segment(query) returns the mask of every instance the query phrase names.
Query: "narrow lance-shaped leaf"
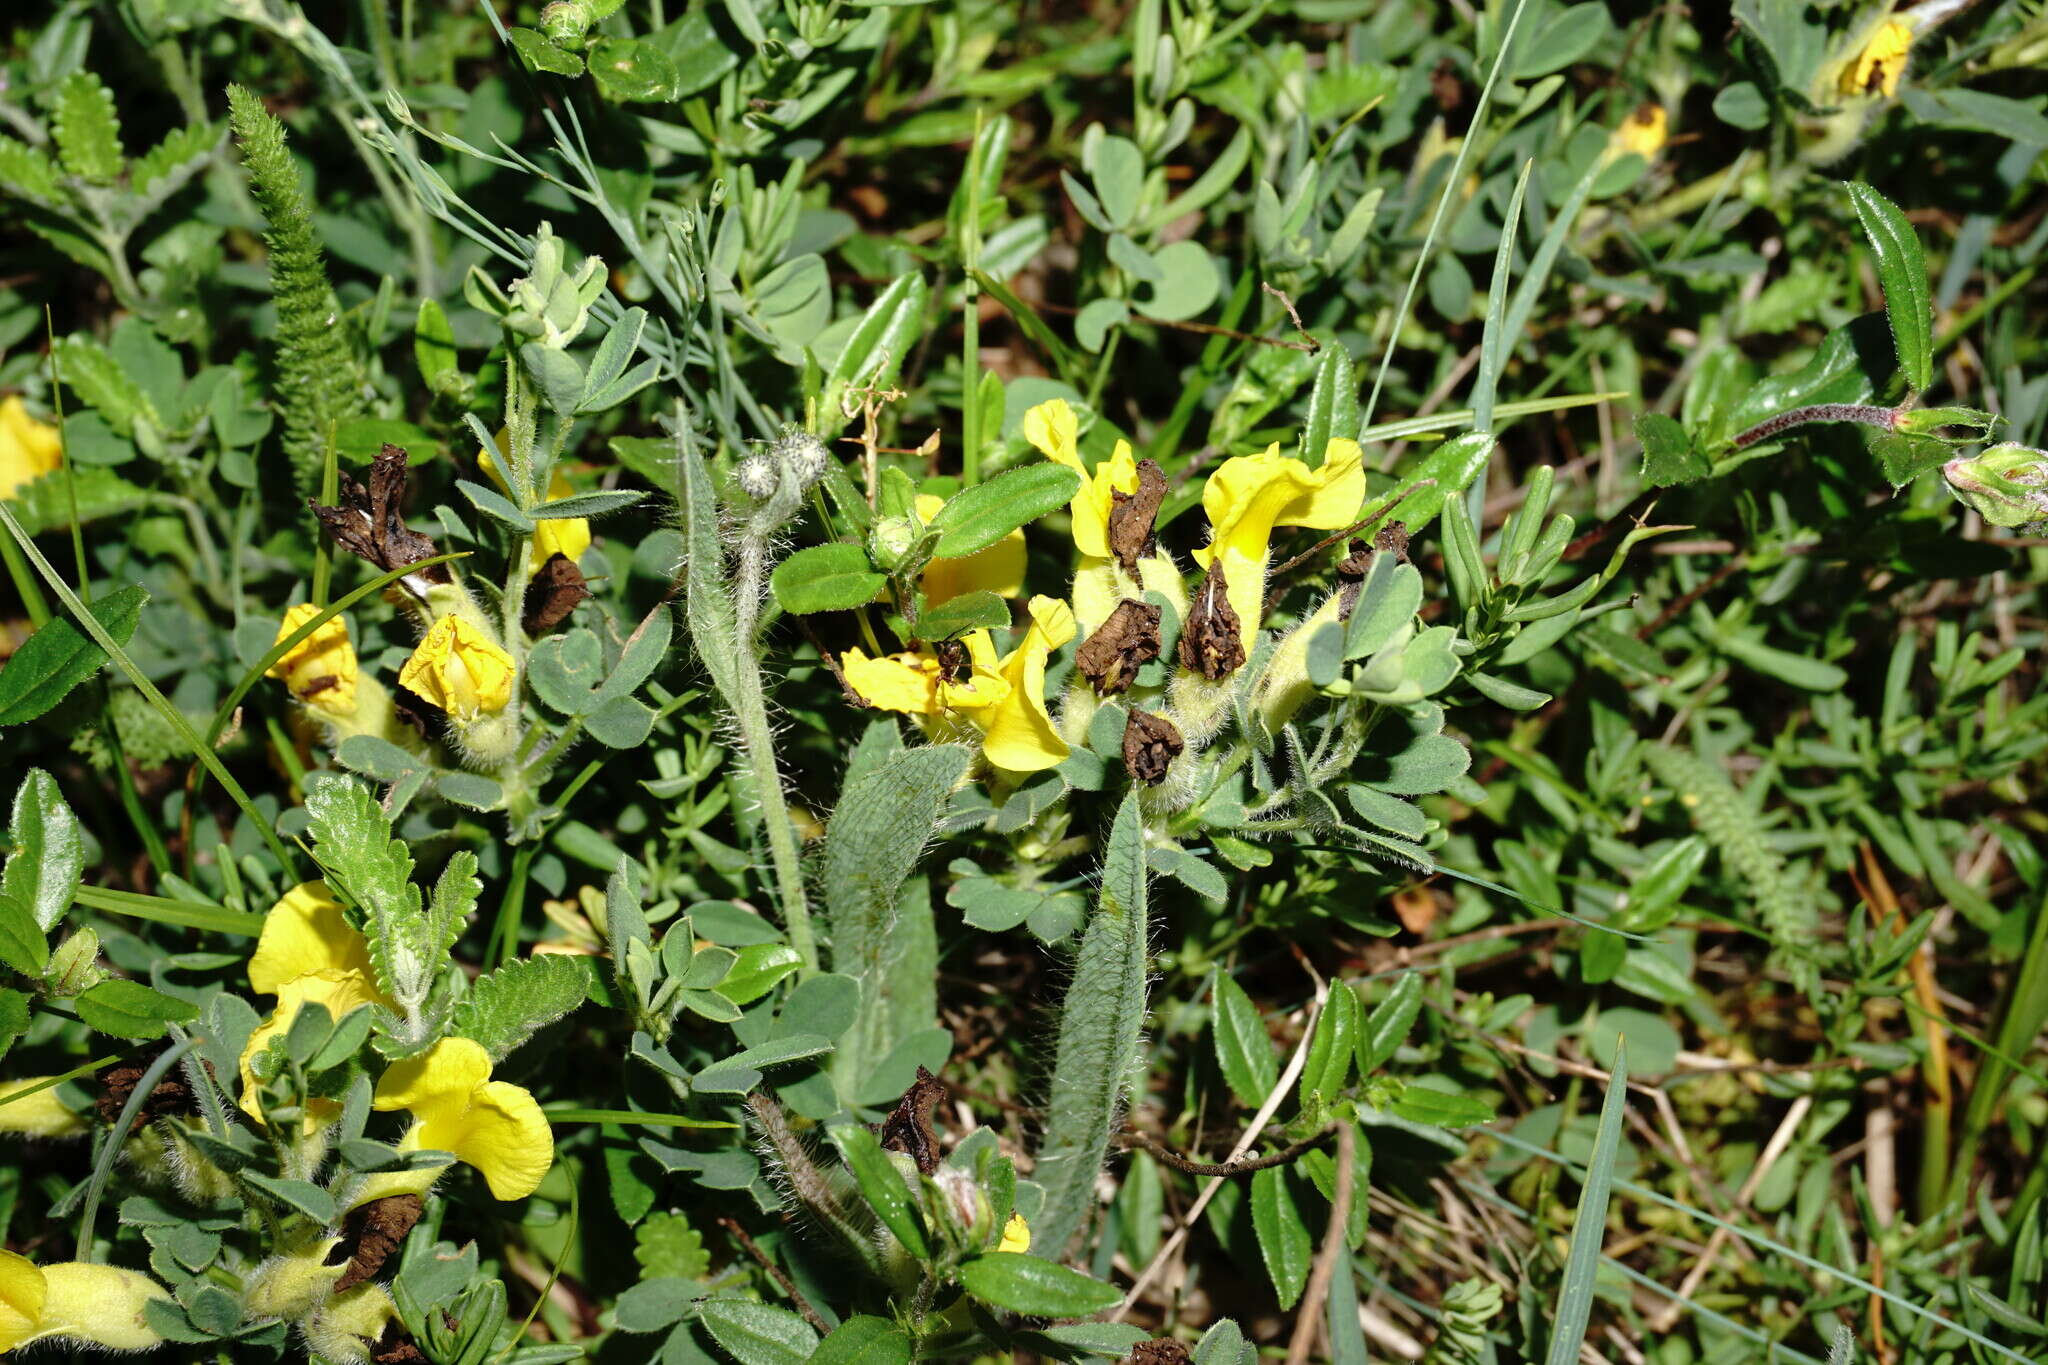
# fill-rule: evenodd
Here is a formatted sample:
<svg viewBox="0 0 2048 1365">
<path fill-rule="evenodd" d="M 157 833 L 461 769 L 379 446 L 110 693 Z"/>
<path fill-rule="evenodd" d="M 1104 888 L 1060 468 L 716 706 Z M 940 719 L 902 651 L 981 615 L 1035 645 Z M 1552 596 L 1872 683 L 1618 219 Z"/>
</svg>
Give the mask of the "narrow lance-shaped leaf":
<svg viewBox="0 0 2048 1365">
<path fill-rule="evenodd" d="M 1931 293 L 1923 248 L 1910 222 L 1895 204 L 1863 182 L 1851 182 L 1846 188 L 1872 246 L 1901 370 L 1914 392 L 1924 391 L 1931 384 L 1933 354 Z"/>
</svg>

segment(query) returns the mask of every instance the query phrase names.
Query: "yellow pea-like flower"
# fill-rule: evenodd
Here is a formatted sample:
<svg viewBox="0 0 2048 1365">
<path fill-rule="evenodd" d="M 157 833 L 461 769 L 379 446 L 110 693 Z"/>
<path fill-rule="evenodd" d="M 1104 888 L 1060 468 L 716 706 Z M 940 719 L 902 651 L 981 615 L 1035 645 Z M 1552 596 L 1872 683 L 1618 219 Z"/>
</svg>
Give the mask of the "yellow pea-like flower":
<svg viewBox="0 0 2048 1365">
<path fill-rule="evenodd" d="M 111 1351 L 147 1351 L 162 1344 L 162 1337 L 147 1323 L 147 1303 L 170 1297 L 160 1285 L 143 1273 L 104 1265 L 70 1262 L 40 1266 L 13 1252 L 0 1250 L 0 1355 L 44 1339 L 59 1338 L 93 1344 Z"/>
<path fill-rule="evenodd" d="M 572 561 L 577 561 L 593 542 L 587 518 L 558 518 L 537 520 L 530 550 L 532 567 L 537 570 L 555 553 L 561 553 Z M 477 456 L 478 465 L 502 491 L 509 491 L 509 486 L 491 450 L 479 449 Z M 559 500 L 573 495 L 575 490 L 558 465 L 551 472 L 548 493 L 549 500 Z M 502 427 L 495 438 L 501 448 L 508 436 Z"/>
<path fill-rule="evenodd" d="M 1119 440 L 1109 460 L 1103 462 L 1091 473 L 1082 461 L 1078 447 L 1078 418 L 1065 399 L 1053 399 L 1029 409 L 1023 417 L 1022 430 L 1027 440 L 1049 459 L 1073 469 L 1083 481 L 1069 505 L 1076 548 L 1088 559 L 1107 559 L 1110 553 L 1107 537 L 1108 522 L 1115 505 L 1114 493 L 1134 494 L 1139 484 L 1136 461 L 1127 443 Z"/>
<path fill-rule="evenodd" d="M 1023 1253 L 1028 1251 L 1031 1245 L 1031 1234 L 1028 1223 L 1020 1214 L 1012 1212 L 1006 1223 L 996 1250 L 1000 1252 Z"/>
<path fill-rule="evenodd" d="M 32 417 L 18 394 L 0 401 L 0 499 L 11 499 L 22 487 L 58 467 L 61 459 L 62 442 L 58 427 Z"/>
<path fill-rule="evenodd" d="M 1614 133 L 1610 144 L 1617 153 L 1634 153 L 1648 160 L 1654 157 L 1668 141 L 1669 117 L 1664 107 L 1655 102 L 1645 102 L 1637 107 Z"/>
<path fill-rule="evenodd" d="M 510 701 L 515 666 L 507 650 L 466 618 L 452 614 L 439 617 L 400 672 L 399 683 L 455 718 L 466 719 L 502 711 Z"/>
<path fill-rule="evenodd" d="M 1289 526 L 1328 530 L 1344 527 L 1354 521 L 1364 500 L 1366 484 L 1360 448 L 1354 440 L 1332 439 L 1326 447 L 1322 464 L 1313 470 L 1299 459 L 1281 456 L 1277 442 L 1260 455 L 1235 457 L 1223 462 L 1206 482 L 1202 501 L 1212 527 L 1212 543 L 1193 557 L 1203 568 L 1220 557 L 1228 600 L 1248 638 L 1260 621 L 1271 538 L 1276 527 Z"/>
<path fill-rule="evenodd" d="M 378 988 L 367 941 L 348 921 L 322 881 L 312 881 L 296 885 L 269 910 L 247 969 L 253 991 L 278 997 L 275 1009 L 252 1033 L 241 1055 L 242 1108 L 254 1118 L 262 1118 L 251 1064 L 273 1038 L 288 1029 L 301 1008 L 309 1002 L 324 1006 L 335 1023 L 363 1004 L 390 1007 L 390 999 Z"/>
<path fill-rule="evenodd" d="M 921 587 L 929 608 L 974 591 L 991 591 L 1005 598 L 1015 597 L 1023 588 L 1028 552 L 1021 526 L 990 547 L 960 559 L 932 559 L 921 576 Z M 918 518 L 928 524 L 944 504 L 944 499 L 933 495 L 919 495 L 914 502 Z"/>
<path fill-rule="evenodd" d="M 284 681 L 291 696 L 320 712 L 343 717 L 354 715 L 357 705 L 358 661 L 341 616 L 330 617 L 274 664 L 267 675 Z M 281 641 L 319 614 L 321 609 L 308 602 L 288 608 L 275 640 Z"/>
<path fill-rule="evenodd" d="M 494 1197 L 506 1201 L 530 1196 L 553 1166 L 552 1132 L 534 1097 L 522 1087 L 490 1079 L 492 1064 L 486 1049 L 468 1038 L 445 1038 L 421 1055 L 394 1063 L 378 1082 L 373 1101 L 376 1110 L 409 1110 L 416 1120 L 400 1144 L 405 1150 L 446 1150 L 483 1174 Z"/>
<path fill-rule="evenodd" d="M 1008 693 L 973 719 L 984 729 L 983 751 L 991 765 L 1014 772 L 1036 772 L 1059 765 L 1071 751 L 1051 719 L 1045 699 L 1045 667 L 1050 654 L 1073 639 L 1077 628 L 1073 610 L 1063 601 L 1042 595 L 1033 597 L 1029 605 L 1032 622 L 1021 643 L 1001 663 L 1000 676 L 1008 685 Z"/>
<path fill-rule="evenodd" d="M 1843 72 L 1840 84 L 1844 95 L 1861 95 L 1877 89 L 1887 98 L 1894 96 L 1906 66 L 1915 35 L 1912 25 L 1892 17 L 1886 20 L 1873 31 L 1856 57 Z"/>
</svg>

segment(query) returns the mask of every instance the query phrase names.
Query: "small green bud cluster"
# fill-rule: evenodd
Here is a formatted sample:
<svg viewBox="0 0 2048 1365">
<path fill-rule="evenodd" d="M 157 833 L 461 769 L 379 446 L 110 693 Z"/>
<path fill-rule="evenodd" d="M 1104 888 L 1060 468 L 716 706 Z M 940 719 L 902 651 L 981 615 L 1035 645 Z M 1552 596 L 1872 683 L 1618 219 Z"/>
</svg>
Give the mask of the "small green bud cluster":
<svg viewBox="0 0 2048 1365">
<path fill-rule="evenodd" d="M 1953 494 L 1992 525 L 2035 533 L 2048 528 L 2048 452 L 2011 442 L 1991 446 L 1975 456 L 1949 461 L 1943 468 L 1943 476 Z"/>
<path fill-rule="evenodd" d="M 830 466 L 830 451 L 818 436 L 789 425 L 777 439 L 747 453 L 735 467 L 734 484 L 751 506 L 747 520 L 747 530 L 754 535 L 772 534 L 800 511 L 804 495 L 824 477 Z"/>
<path fill-rule="evenodd" d="M 465 282 L 465 296 L 472 305 L 499 318 L 508 331 L 532 339 L 549 350 L 564 350 L 582 333 L 588 323 L 591 308 L 606 290 L 606 271 L 601 257 L 589 256 L 572 272 L 566 268 L 567 243 L 554 235 L 550 224 L 542 223 L 536 240 L 530 273 L 512 283 L 509 295 L 474 266 Z"/>
</svg>

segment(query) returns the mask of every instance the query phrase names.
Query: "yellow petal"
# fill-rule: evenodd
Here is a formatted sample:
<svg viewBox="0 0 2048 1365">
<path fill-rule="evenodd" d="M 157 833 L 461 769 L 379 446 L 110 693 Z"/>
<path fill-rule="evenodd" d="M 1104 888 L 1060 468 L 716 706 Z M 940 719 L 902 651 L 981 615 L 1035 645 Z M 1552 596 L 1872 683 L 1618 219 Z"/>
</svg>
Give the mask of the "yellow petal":
<svg viewBox="0 0 2048 1365">
<path fill-rule="evenodd" d="M 8 1352 L 34 1337 L 41 1330 L 47 1296 L 47 1283 L 43 1271 L 25 1257 L 10 1251 L 0 1250 L 0 1355 Z"/>
<path fill-rule="evenodd" d="M 526 1089 L 504 1082 L 490 1081 L 473 1090 L 468 1107 L 458 1115 L 452 1109 L 434 1114 L 419 1125 L 419 1139 L 422 1146 L 449 1151 L 483 1174 L 494 1197 L 504 1201 L 523 1198 L 535 1191 L 553 1163 L 552 1132 L 537 1102 Z"/>
<path fill-rule="evenodd" d="M 146 1306 L 151 1300 L 168 1298 L 167 1292 L 146 1274 L 107 1265 L 67 1262 L 44 1267 L 47 1288 L 43 1328 L 59 1335 L 78 1338 L 114 1351 L 145 1351 L 162 1344 L 162 1337 L 147 1323 Z"/>
<path fill-rule="evenodd" d="M 1229 599 L 1247 637 L 1260 623 L 1267 559 L 1272 533 L 1280 525 L 1332 530 L 1353 522 L 1364 499 L 1365 483 L 1361 452 L 1355 440 L 1330 440 L 1321 466 L 1313 470 L 1297 459 L 1281 457 L 1277 442 L 1260 455 L 1228 459 L 1208 478 L 1202 498 L 1212 526 L 1211 545 L 1195 553 L 1196 562 L 1205 568 L 1220 553 Z"/>
<path fill-rule="evenodd" d="M 490 1057 L 482 1046 L 467 1038 L 453 1037 L 441 1040 L 423 1054 L 393 1063 L 378 1080 L 372 1103 L 377 1110 L 436 1111 L 453 1103 L 466 1108 L 471 1094 L 488 1080 L 491 1070 Z"/>
<path fill-rule="evenodd" d="M 52 1079 L 48 1077 L 30 1077 L 12 1082 L 0 1082 L 0 1132 L 44 1139 L 59 1139 L 86 1135 L 92 1129 L 85 1116 L 68 1108 L 61 1100 L 58 1086 L 50 1085 L 24 1093 Z"/>
<path fill-rule="evenodd" d="M 920 716 L 936 715 L 940 710 L 937 695 L 939 668 L 936 659 L 913 653 L 870 658 L 858 648 L 851 648 L 842 655 L 840 665 L 848 686 L 869 705 L 880 709 Z"/>
<path fill-rule="evenodd" d="M 293 697 L 324 712 L 346 717 L 355 714 L 359 665 L 341 616 L 329 618 L 273 665 L 267 676 L 283 679 Z M 308 602 L 289 608 L 273 643 L 280 642 L 318 615 L 321 609 Z"/>
<path fill-rule="evenodd" d="M 1662 106 L 1654 102 L 1646 102 L 1635 109 L 1612 136 L 1611 143 L 1618 152 L 1632 152 L 1647 160 L 1653 157 L 1666 143 L 1668 136 L 1668 114 Z"/>
<path fill-rule="evenodd" d="M 253 1030 L 244 1048 L 239 1065 L 243 1110 L 258 1121 L 263 1117 L 252 1067 L 253 1059 L 267 1048 L 271 1040 L 287 1031 L 302 1007 L 313 1002 L 323 1006 L 336 1024 L 354 1010 L 365 1005 L 388 1005 L 389 1001 L 369 976 L 362 972 L 329 968 L 301 975 L 283 983 L 277 990 L 278 1003 L 272 1014 Z M 310 1101 L 308 1108 L 331 1107 L 331 1101 Z"/>
<path fill-rule="evenodd" d="M 1004 597 L 1014 597 L 1023 589 L 1028 551 L 1021 526 L 992 546 L 962 559 L 932 559 L 922 576 L 921 586 L 930 607 L 971 592 L 987 590 Z M 931 495 L 918 495 L 915 505 L 918 518 L 928 523 L 944 504 L 944 499 Z"/>
<path fill-rule="evenodd" d="M 1053 767 L 1065 759 L 1069 750 L 1049 715 L 1044 696 L 1045 667 L 1049 654 L 1072 639 L 1076 630 L 1074 614 L 1065 602 L 1039 595 L 1030 602 L 1032 624 L 1021 643 L 1002 664 L 1002 676 L 1011 689 L 1006 697 L 976 718 L 984 727 L 983 751 L 991 764 L 1013 772 L 1033 772 Z"/>
<path fill-rule="evenodd" d="M 1129 494 L 1137 490 L 1136 462 L 1127 443 L 1119 441 L 1110 458 L 1091 473 L 1084 464 L 1078 449 L 1078 422 L 1069 404 L 1056 398 L 1026 411 L 1022 425 L 1026 439 L 1049 458 L 1072 469 L 1083 477 L 1081 487 L 1069 504 L 1075 545 L 1085 557 L 1107 558 L 1107 519 L 1114 506 L 1112 490 Z"/>
<path fill-rule="evenodd" d="M 452 716 L 462 720 L 502 711 L 510 700 L 515 665 L 503 648 L 468 619 L 451 614 L 439 617 L 400 672 L 399 683 Z"/>
<path fill-rule="evenodd" d="M 1004 1227 L 997 1251 L 1002 1252 L 1023 1253 L 1029 1250 L 1031 1243 L 1031 1233 L 1027 1222 L 1020 1214 L 1012 1212 Z"/>
<path fill-rule="evenodd" d="M 263 994 L 278 994 L 283 985 L 295 978 L 330 969 L 356 972 L 368 979 L 375 978 L 365 937 L 350 925 L 323 881 L 299 883 L 269 910 L 248 968 L 251 989 Z"/>
<path fill-rule="evenodd" d="M 21 487 L 56 469 L 61 461 L 62 437 L 54 425 L 37 420 L 29 414 L 20 396 L 13 395 L 0 402 L 0 498 L 12 498 Z"/>
<path fill-rule="evenodd" d="M 586 518 L 564 518 L 537 520 L 532 546 L 532 559 L 536 570 L 554 554 L 560 553 L 572 561 L 578 561 L 593 541 Z M 567 491 L 554 496 L 569 496 Z"/>
<path fill-rule="evenodd" d="M 1911 25 L 1894 18 L 1885 21 L 1874 31 L 1857 57 L 1844 72 L 1841 81 L 1842 93 L 1850 95 L 1868 94 L 1874 85 L 1888 98 L 1895 95 L 1912 47 L 1915 31 Z"/>
</svg>

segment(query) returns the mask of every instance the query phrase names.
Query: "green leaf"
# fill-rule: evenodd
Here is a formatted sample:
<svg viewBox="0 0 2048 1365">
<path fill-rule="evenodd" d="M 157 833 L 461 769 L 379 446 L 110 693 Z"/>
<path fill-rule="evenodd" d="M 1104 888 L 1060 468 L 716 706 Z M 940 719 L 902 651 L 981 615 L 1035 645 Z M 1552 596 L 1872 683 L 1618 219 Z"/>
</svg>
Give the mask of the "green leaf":
<svg viewBox="0 0 2048 1365">
<path fill-rule="evenodd" d="M 748 1299 L 716 1298 L 704 1301 L 699 1308 L 699 1319 L 717 1344 L 733 1356 L 740 1365 L 801 1365 L 811 1360 L 820 1342 L 817 1334 L 797 1313 Z"/>
<path fill-rule="evenodd" d="M 1625 1044 L 1619 1048 L 1606 1089 L 1599 1126 L 1574 1223 L 1558 1304 L 1553 1314 L 1546 1365 L 1575 1365 L 1586 1333 L 1596 1290 L 1606 1223 L 1606 1213 L 1613 1182 L 1627 1092 L 1627 1060 Z"/>
<path fill-rule="evenodd" d="M 910 1254 L 919 1261 L 929 1260 L 931 1251 L 922 1220 L 912 1200 L 903 1174 L 881 1147 L 873 1131 L 863 1126 L 839 1125 L 828 1129 L 828 1134 L 874 1213 Z"/>
<path fill-rule="evenodd" d="M 645 500 L 645 494 L 635 490 L 583 492 L 540 504 L 533 509 L 534 520 L 556 520 L 578 518 L 596 518 L 636 506 Z"/>
<path fill-rule="evenodd" d="M 1852 181 L 1846 188 L 1872 246 L 1901 370 L 1914 393 L 1926 390 L 1933 380 L 1932 303 L 1924 250 L 1915 230 L 1896 205 L 1865 183 Z"/>
<path fill-rule="evenodd" d="M 583 715 L 596 707 L 600 687 L 606 685 L 609 674 L 604 665 L 602 645 L 594 632 L 583 626 L 547 637 L 535 643 L 529 654 L 527 677 L 534 694 L 549 707 L 571 717 Z"/>
<path fill-rule="evenodd" d="M 256 1171 L 244 1171 L 241 1178 L 288 1207 L 305 1214 L 319 1224 L 331 1224 L 338 1218 L 338 1211 L 334 1198 L 325 1189 L 304 1180 L 284 1179 L 268 1176 Z"/>
<path fill-rule="evenodd" d="M 520 534 L 531 535 L 534 530 L 534 519 L 521 510 L 505 496 L 492 489 L 465 479 L 456 479 L 456 488 L 481 512 Z"/>
<path fill-rule="evenodd" d="M 717 993 L 736 1004 L 745 1005 L 760 997 L 801 965 L 801 957 L 792 946 L 780 943 L 763 943 L 740 948 L 733 968 L 716 986 Z"/>
<path fill-rule="evenodd" d="M 4 1059 L 17 1039 L 26 1032 L 30 1021 L 30 997 L 23 992 L 0 986 L 0 1059 Z M 0 953 L 4 953 L 5 902 L 0 902 Z"/>
<path fill-rule="evenodd" d="M 687 1279 L 672 1274 L 651 1274 L 619 1295 L 613 1306 L 613 1317 L 619 1331 L 630 1333 L 647 1333 L 667 1330 L 687 1316 L 702 1292 L 701 1287 Z"/>
<path fill-rule="evenodd" d="M 1053 1318 L 1083 1318 L 1116 1305 L 1123 1298 L 1118 1288 L 1081 1272 L 1027 1253 L 991 1252 L 967 1261 L 960 1269 L 961 1285 L 975 1298 L 996 1307 L 1033 1316 Z"/>
<path fill-rule="evenodd" d="M 909 1365 L 913 1357 L 909 1338 L 903 1330 L 887 1319 L 866 1315 L 857 1315 L 847 1319 L 824 1339 L 810 1359 L 811 1365 Z"/>
<path fill-rule="evenodd" d="M 48 961 L 47 935 L 37 924 L 28 906 L 16 897 L 0 894 L 0 963 L 31 979 L 41 978 Z"/>
<path fill-rule="evenodd" d="M 1490 433 L 1474 432 L 1455 437 L 1430 452 L 1403 482 L 1409 490 L 1394 507 L 1363 529 L 1362 534 L 1369 539 L 1382 527 L 1395 520 L 1404 524 L 1412 538 L 1434 521 L 1448 500 L 1459 497 L 1490 461 L 1496 440 Z M 1421 486 L 1424 480 L 1434 480 L 1430 486 Z"/>
<path fill-rule="evenodd" d="M 894 379 L 922 331 L 929 289 L 922 275 L 912 271 L 896 278 L 871 304 L 834 361 L 819 395 L 817 434 L 829 440 L 841 430 L 849 419 L 846 400 L 852 390 L 887 387 Z"/>
<path fill-rule="evenodd" d="M 1313 1096 L 1320 1095 L 1326 1103 L 1338 1095 L 1349 1075 L 1358 1033 L 1359 1006 L 1356 994 L 1351 987 L 1340 981 L 1332 984 L 1326 1004 L 1320 1015 L 1299 1080 L 1298 1097 L 1304 1109 L 1309 1108 Z"/>
<path fill-rule="evenodd" d="M 120 139 L 120 125 L 112 92 L 90 70 L 73 71 L 57 89 L 51 112 L 51 131 L 64 170 L 92 184 L 111 185 L 121 176 L 126 160 Z"/>
<path fill-rule="evenodd" d="M 481 1044 L 495 1061 L 502 1061 L 540 1029 L 576 1010 L 587 998 L 591 970 L 581 958 L 551 954 L 514 961 L 475 981 L 454 1012 L 449 1032 Z"/>
<path fill-rule="evenodd" d="M 420 376 L 431 389 L 443 375 L 459 371 L 459 360 L 452 327 L 441 304 L 432 298 L 422 298 L 417 313 L 414 334 L 414 355 Z"/>
<path fill-rule="evenodd" d="M 1272 1044 L 1254 1003 L 1230 975 L 1218 969 L 1213 984 L 1214 1013 L 1212 1027 L 1217 1060 L 1227 1085 L 1242 1104 L 1253 1109 L 1262 1104 L 1277 1082 L 1277 1066 Z"/>
<path fill-rule="evenodd" d="M 1670 416 L 1646 412 L 1637 417 L 1633 427 L 1644 452 L 1643 478 L 1646 485 L 1655 488 L 1691 483 L 1712 474 L 1712 464 L 1705 454 L 1696 449 L 1684 427 Z"/>
<path fill-rule="evenodd" d="M 1249 1198 L 1254 1229 L 1263 1262 L 1284 1310 L 1292 1308 L 1305 1288 L 1313 1253 L 1311 1235 L 1296 1206 L 1285 1167 L 1269 1167 L 1253 1173 Z"/>
<path fill-rule="evenodd" d="M 802 548 L 779 563 L 771 575 L 771 588 L 779 605 L 790 614 L 804 615 L 857 608 L 873 602 L 888 582 L 885 575 L 874 570 L 866 551 L 856 544 L 830 543 Z"/>
<path fill-rule="evenodd" d="M 109 979 L 100 982 L 74 998 L 73 1003 L 82 1021 L 96 1031 L 114 1036 L 135 1039 L 153 1039 L 163 1035 L 168 1024 L 188 1022 L 197 1017 L 197 1009 L 187 1002 L 169 997 L 141 983 L 120 979 Z"/>
<path fill-rule="evenodd" d="M 604 37 L 591 44 L 585 57 L 591 78 L 607 98 L 621 102 L 668 102 L 677 98 L 679 83 L 676 65 L 664 51 L 650 43 L 630 37 Z"/>
<path fill-rule="evenodd" d="M 24 908 L 39 929 L 46 933 L 54 928 L 72 904 L 83 876 L 84 854 L 79 823 L 65 801 L 53 777 L 40 769 L 30 769 L 17 789 L 10 814 L 9 835 L 13 847 L 0 874 L 0 894 Z"/>
<path fill-rule="evenodd" d="M 60 616 L 50 620 L 16 651 L 0 671 L 0 726 L 20 725 L 41 716 L 65 698 L 74 688 L 96 674 L 108 656 L 69 620 Z M 133 638 L 147 594 L 141 586 L 126 586 L 89 605 L 94 619 L 123 647 Z"/>
<path fill-rule="evenodd" d="M 1013 469 L 990 481 L 968 488 L 947 501 L 929 524 L 939 537 L 934 552 L 937 558 L 961 558 L 989 548 L 1020 527 L 1067 504 L 1082 485 L 1080 476 L 1068 467 L 1047 460 Z"/>
<path fill-rule="evenodd" d="M 1312 468 L 1320 467 L 1329 441 L 1333 439 L 1355 439 L 1359 427 L 1358 384 L 1349 353 L 1341 343 L 1324 345 L 1318 365 L 1298 443 L 1297 456 Z"/>
<path fill-rule="evenodd" d="M 509 41 L 529 69 L 573 77 L 583 74 L 584 64 L 580 57 L 565 50 L 537 31 L 521 27 L 511 27 L 505 32 Z"/>
<path fill-rule="evenodd" d="M 1410 1084 L 1388 1107 L 1390 1113 L 1411 1122 L 1446 1128 L 1469 1127 L 1489 1123 L 1496 1117 L 1492 1106 L 1473 1096 L 1452 1093 L 1429 1086 Z"/>
<path fill-rule="evenodd" d="M 918 639 L 931 642 L 956 638 L 976 629 L 992 629 L 1007 626 L 1010 621 L 1010 609 L 1006 600 L 991 590 L 977 590 L 950 599 L 921 613 L 914 625 Z"/>
<path fill-rule="evenodd" d="M 1396 980 L 1387 997 L 1371 1010 L 1357 1036 L 1357 1062 L 1360 1077 L 1370 1077 L 1389 1061 L 1407 1037 L 1420 1010 L 1422 1001 L 1423 974 L 1411 969 Z"/>
<path fill-rule="evenodd" d="M 340 891 L 362 909 L 371 959 L 382 987 L 408 1017 L 417 1013 L 444 963 L 446 944 L 436 941 L 422 906 L 420 891 L 411 881 L 413 862 L 404 842 L 392 837 L 389 819 L 368 787 L 352 779 L 336 775 L 309 783 L 305 804 L 315 852 L 330 886 Z"/>
<path fill-rule="evenodd" d="M 925 884 L 905 888 L 973 754 L 965 745 L 931 745 L 887 754 L 853 768 L 827 828 L 824 853 L 824 897 L 830 928 L 833 969 L 859 981 L 862 1006 L 833 1066 L 844 1088 L 850 1094 L 883 1058 L 909 1036 L 936 1023 L 937 938 Z"/>
<path fill-rule="evenodd" d="M 1147 870 L 1138 795 L 1127 793 L 1114 819 L 1103 860 L 1096 910 L 1088 922 L 1062 1009 L 1044 1137 L 1038 1151 L 1034 1177 L 1046 1190 L 1044 1206 L 1033 1227 L 1038 1246 L 1059 1256 L 1081 1230 L 1094 1203 L 1094 1188 L 1127 1088 L 1141 1068 L 1140 1034 L 1147 1007 L 1148 935 Z"/>
<path fill-rule="evenodd" d="M 584 718 L 585 730 L 599 742 L 613 749 L 633 749 L 645 743 L 655 718 L 655 712 L 644 703 L 630 696 L 613 696 L 603 701 Z"/>
</svg>

